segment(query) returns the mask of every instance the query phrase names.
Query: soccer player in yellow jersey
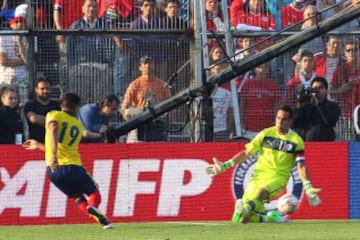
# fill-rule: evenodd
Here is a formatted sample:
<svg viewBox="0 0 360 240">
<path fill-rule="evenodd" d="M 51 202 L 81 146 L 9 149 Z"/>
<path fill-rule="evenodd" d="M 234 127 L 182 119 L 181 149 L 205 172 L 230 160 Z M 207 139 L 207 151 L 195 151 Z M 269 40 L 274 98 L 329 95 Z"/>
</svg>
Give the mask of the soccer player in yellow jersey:
<svg viewBox="0 0 360 240">
<path fill-rule="evenodd" d="M 76 115 L 80 107 L 80 97 L 73 93 L 66 93 L 62 96 L 61 103 L 61 111 L 51 111 L 46 115 L 45 126 L 45 145 L 32 139 L 26 141 L 23 146 L 27 149 L 39 149 L 45 151 L 45 155 L 47 170 L 47 174 L 53 184 L 63 192 L 69 198 L 74 198 L 76 204 L 81 211 L 93 218 L 102 225 L 105 230 L 113 227 L 105 215 L 97 209 L 101 201 L 101 196 L 95 182 L 83 166 L 78 149 L 79 144 L 82 137 L 97 138 L 102 137 L 101 134 L 86 131 L 78 119 Z"/>
<path fill-rule="evenodd" d="M 307 198 L 311 206 L 317 206 L 322 204 L 318 194 L 321 190 L 312 186 L 307 169 L 305 165 L 304 150 L 304 143 L 301 137 L 297 133 L 290 129 L 290 126 L 293 115 L 293 110 L 288 106 L 284 105 L 278 109 L 276 115 L 275 126 L 264 129 L 250 142 L 245 145 L 245 150 L 241 151 L 233 156 L 229 161 L 222 162 L 213 157 L 214 164 L 208 165 L 206 169 L 207 173 L 216 176 L 232 167 L 241 163 L 257 152 L 259 153 L 258 160 L 253 175 L 246 188 L 242 199 L 238 199 L 235 204 L 235 208 L 232 220 L 234 222 L 283 222 L 286 220 L 280 215 L 266 215 L 264 203 L 277 196 L 285 189 L 292 169 L 295 163 L 301 180 L 302 180 Z"/>
</svg>

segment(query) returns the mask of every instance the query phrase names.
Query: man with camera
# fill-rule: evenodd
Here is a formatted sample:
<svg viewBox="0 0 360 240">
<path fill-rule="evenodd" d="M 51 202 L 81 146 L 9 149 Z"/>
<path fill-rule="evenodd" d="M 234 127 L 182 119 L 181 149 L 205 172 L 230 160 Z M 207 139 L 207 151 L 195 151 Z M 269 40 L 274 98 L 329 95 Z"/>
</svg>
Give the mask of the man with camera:
<svg viewBox="0 0 360 240">
<path fill-rule="evenodd" d="M 328 83 L 326 79 L 321 77 L 314 77 L 309 88 L 302 88 L 297 94 L 297 107 L 295 110 L 295 114 L 292 128 L 302 136 L 305 141 L 334 141 L 336 137 L 334 129 L 340 115 L 340 108 L 338 104 L 327 99 L 328 91 Z"/>
</svg>

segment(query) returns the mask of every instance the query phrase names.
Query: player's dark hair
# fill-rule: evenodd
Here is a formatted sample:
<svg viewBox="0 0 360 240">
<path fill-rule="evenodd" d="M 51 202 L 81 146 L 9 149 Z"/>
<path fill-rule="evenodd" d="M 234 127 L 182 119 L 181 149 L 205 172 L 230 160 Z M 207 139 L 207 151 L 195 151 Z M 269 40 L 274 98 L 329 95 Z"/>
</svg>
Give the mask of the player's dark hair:
<svg viewBox="0 0 360 240">
<path fill-rule="evenodd" d="M 100 105 L 100 109 L 101 108 L 105 106 L 110 106 L 113 102 L 117 102 L 115 103 L 120 104 L 120 100 L 119 99 L 116 95 L 112 94 L 111 94 L 107 96 L 100 102 L 99 107 Z"/>
<path fill-rule="evenodd" d="M 325 87 L 327 90 L 328 88 L 328 83 L 326 79 L 322 77 L 316 77 L 311 81 L 311 85 L 312 87 L 313 83 L 318 82 L 322 83 Z"/>
<path fill-rule="evenodd" d="M 73 93 L 64 93 L 61 98 L 61 106 L 73 110 L 78 106 L 80 106 L 81 100 L 79 96 L 77 94 Z"/>
<path fill-rule="evenodd" d="M 283 104 L 285 105 L 280 105 L 282 106 L 278 107 L 277 112 L 281 110 L 287 112 L 289 114 L 289 118 L 292 119 L 294 114 L 293 110 L 289 105 Z"/>
</svg>

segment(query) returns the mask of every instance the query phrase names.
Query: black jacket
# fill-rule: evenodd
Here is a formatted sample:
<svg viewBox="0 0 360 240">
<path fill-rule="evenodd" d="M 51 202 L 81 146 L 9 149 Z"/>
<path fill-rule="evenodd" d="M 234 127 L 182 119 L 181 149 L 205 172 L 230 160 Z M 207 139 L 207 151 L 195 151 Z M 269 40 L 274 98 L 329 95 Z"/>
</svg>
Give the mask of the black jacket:
<svg viewBox="0 0 360 240">
<path fill-rule="evenodd" d="M 334 141 L 336 136 L 335 135 L 334 128 L 339 118 L 341 112 L 338 104 L 326 99 L 317 106 L 313 104 L 307 104 L 295 110 L 294 118 L 292 128 L 296 131 L 302 136 L 305 141 Z"/>
<path fill-rule="evenodd" d="M 14 144 L 15 142 L 15 135 L 16 133 L 20 133 L 24 135 L 23 132 L 23 125 L 22 120 L 17 108 L 12 109 L 12 108 L 5 106 L 0 106 L 0 144 Z"/>
</svg>

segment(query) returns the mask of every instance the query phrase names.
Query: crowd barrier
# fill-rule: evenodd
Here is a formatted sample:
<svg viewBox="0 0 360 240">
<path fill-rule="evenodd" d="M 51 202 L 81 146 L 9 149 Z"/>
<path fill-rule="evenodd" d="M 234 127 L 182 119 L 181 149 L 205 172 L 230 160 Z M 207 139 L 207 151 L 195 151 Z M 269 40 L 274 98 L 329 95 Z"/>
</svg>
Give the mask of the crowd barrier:
<svg viewBox="0 0 360 240">
<path fill-rule="evenodd" d="M 254 158 L 250 158 L 244 163 L 215 178 L 206 175 L 205 168 L 214 155 L 222 160 L 226 160 L 243 148 L 244 142 L 233 142 L 229 143 L 200 143 L 196 144 L 182 143 L 115 144 L 81 145 L 80 150 L 84 164 L 99 185 L 102 196 L 101 208 L 113 222 L 189 221 L 227 220 L 231 218 L 235 199 L 242 190 L 251 174 Z M 89 223 L 93 221 L 82 215 L 71 200 L 67 200 L 47 179 L 45 169 L 44 156 L 43 152 L 24 150 L 20 145 L 0 146 L 0 225 L 58 224 Z M 290 219 L 360 219 L 360 178 L 358 173 L 360 169 L 360 143 L 336 142 L 334 143 L 306 143 L 306 163 L 309 169 L 313 185 L 324 189 L 320 195 L 323 202 L 320 207 L 310 207 L 302 192 L 302 185 L 296 172 L 294 171 L 286 189 L 301 198 L 299 207 Z M 276 207 L 276 199 L 265 206 L 269 209 Z"/>
</svg>

